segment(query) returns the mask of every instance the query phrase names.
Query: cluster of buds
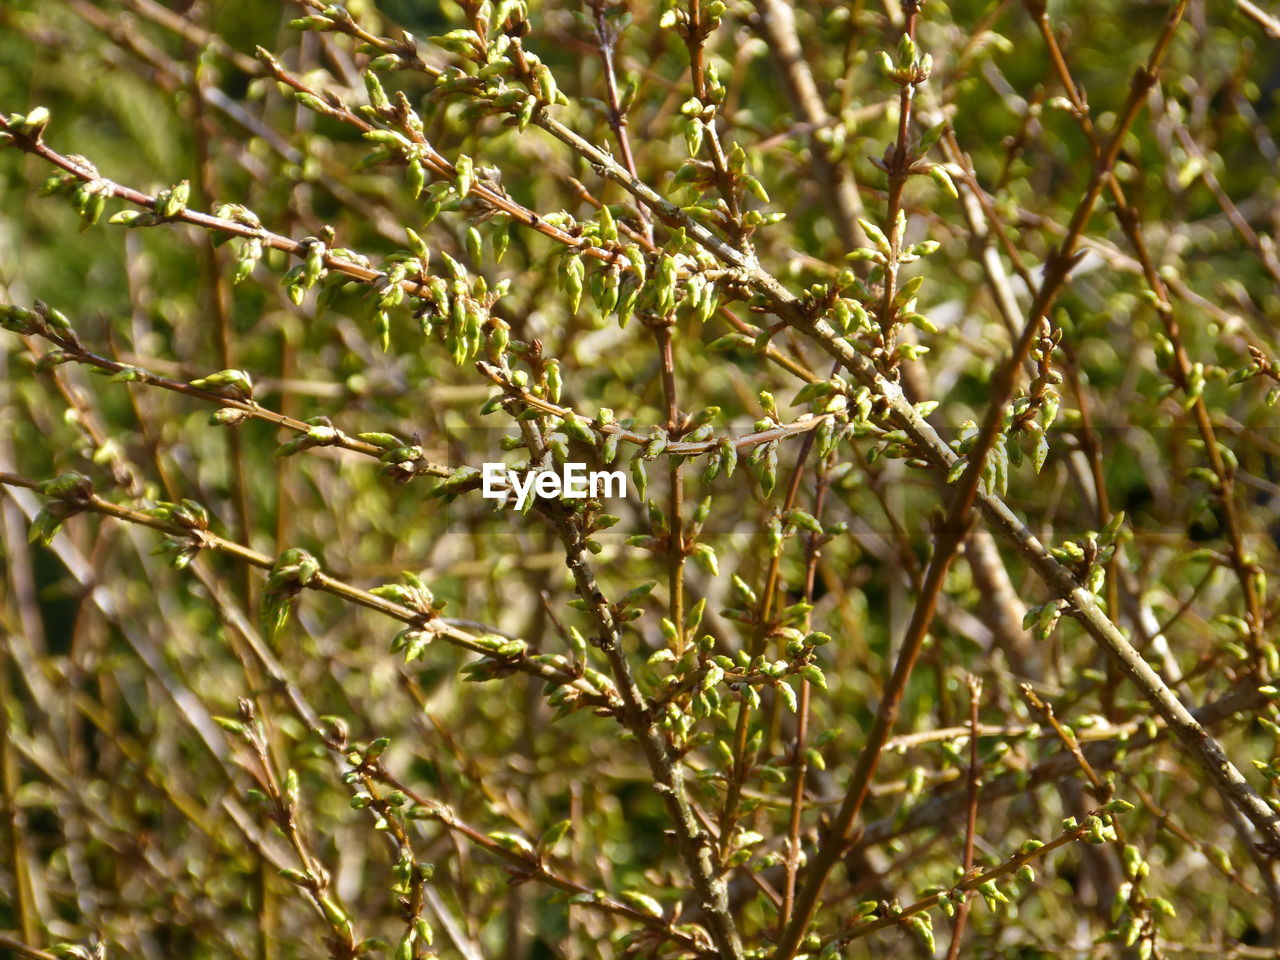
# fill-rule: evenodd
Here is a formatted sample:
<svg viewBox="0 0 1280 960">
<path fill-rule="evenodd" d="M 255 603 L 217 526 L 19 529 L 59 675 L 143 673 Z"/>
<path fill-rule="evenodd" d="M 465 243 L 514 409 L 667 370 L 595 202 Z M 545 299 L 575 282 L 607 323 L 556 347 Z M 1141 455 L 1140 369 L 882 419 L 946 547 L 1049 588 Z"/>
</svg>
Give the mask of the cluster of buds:
<svg viewBox="0 0 1280 960">
<path fill-rule="evenodd" d="M 302 31 L 327 31 L 332 30 L 340 24 L 345 25 L 353 25 L 354 21 L 350 13 L 341 4 L 328 4 L 323 9 L 321 13 L 309 15 L 291 20 L 287 23 L 290 29 Z"/>
<path fill-rule="evenodd" d="M 700 42 L 719 26 L 720 22 L 727 11 L 727 5 L 721 0 L 711 0 L 698 6 L 698 17 L 696 24 L 689 10 L 681 6 L 677 0 L 663 0 L 662 11 L 658 24 L 661 29 L 670 30 L 683 39 Z"/>
<path fill-rule="evenodd" d="M 48 108 L 37 106 L 25 114 L 13 113 L 4 118 L 4 131 L 0 132 L 0 147 L 19 138 L 38 144 L 50 119 Z"/>
<path fill-rule="evenodd" d="M 46 180 L 40 191 L 40 196 L 67 196 L 80 216 L 80 229 L 83 231 L 96 224 L 104 211 L 107 198 L 114 194 L 115 185 L 110 181 L 100 177 L 95 166 L 82 157 L 72 155 L 68 159 L 74 161 L 82 172 L 83 176 L 70 173 L 52 176 Z"/>
<path fill-rule="evenodd" d="M 205 543 L 200 534 L 209 529 L 210 519 L 207 509 L 196 501 L 184 499 L 178 502 L 160 501 L 142 512 L 148 516 L 167 524 L 181 528 L 189 532 L 182 534 L 172 534 L 163 538 L 154 553 L 167 558 L 172 569 L 180 571 L 187 567 Z"/>
<path fill-rule="evenodd" d="M 324 446 L 338 445 L 346 441 L 346 435 L 336 428 L 328 417 L 318 416 L 304 421 L 309 426 L 306 431 L 297 435 L 278 446 L 274 454 L 277 459 L 287 458 L 303 450 Z"/>
<path fill-rule="evenodd" d="M 917 86 L 926 82 L 932 71 L 933 59 L 930 53 L 921 54 L 913 38 L 904 32 L 899 42 L 896 58 L 886 51 L 878 51 L 876 55 L 876 63 L 885 77 L 902 86 Z"/>
<path fill-rule="evenodd" d="M 290 548 L 280 555 L 267 578 L 262 597 L 262 616 L 270 636 L 275 637 L 286 621 L 294 599 L 303 589 L 313 584 L 320 574 L 319 562 L 308 552 L 299 548 Z"/>
<path fill-rule="evenodd" d="M 68 472 L 51 479 L 43 481 L 37 485 L 38 492 L 50 499 L 33 519 L 30 534 L 30 540 L 48 546 L 66 520 L 84 510 L 94 495 L 93 483 L 89 478 L 77 472 Z"/>
<path fill-rule="evenodd" d="M 70 321 L 63 313 L 37 297 L 30 309 L 12 304 L 0 304 L 0 328 L 24 336 L 38 336 L 77 346 L 79 342 Z"/>
<path fill-rule="evenodd" d="M 1265 397 L 1265 402 L 1268 407 L 1275 406 L 1280 400 L 1280 362 L 1269 356 L 1260 348 L 1249 344 L 1248 349 L 1251 359 L 1249 363 L 1231 373 L 1229 379 L 1230 384 L 1239 384 L 1260 376 L 1267 378 L 1272 383 Z"/>
<path fill-rule="evenodd" d="M 247 372 L 237 369 L 227 369 L 190 381 L 190 386 L 213 393 L 226 398 L 243 401 L 251 400 L 253 396 L 253 386 L 251 377 Z"/>
</svg>

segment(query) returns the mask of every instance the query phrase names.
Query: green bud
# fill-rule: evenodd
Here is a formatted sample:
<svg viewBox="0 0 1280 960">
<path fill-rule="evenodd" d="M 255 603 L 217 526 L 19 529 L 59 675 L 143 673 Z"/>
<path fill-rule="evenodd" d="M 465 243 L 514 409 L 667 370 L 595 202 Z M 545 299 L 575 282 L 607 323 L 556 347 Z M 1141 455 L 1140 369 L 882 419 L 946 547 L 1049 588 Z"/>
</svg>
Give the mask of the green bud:
<svg viewBox="0 0 1280 960">
<path fill-rule="evenodd" d="M 455 181 L 459 194 L 465 197 L 470 193 L 473 183 L 473 160 L 468 156 L 461 154 L 455 164 Z"/>
</svg>

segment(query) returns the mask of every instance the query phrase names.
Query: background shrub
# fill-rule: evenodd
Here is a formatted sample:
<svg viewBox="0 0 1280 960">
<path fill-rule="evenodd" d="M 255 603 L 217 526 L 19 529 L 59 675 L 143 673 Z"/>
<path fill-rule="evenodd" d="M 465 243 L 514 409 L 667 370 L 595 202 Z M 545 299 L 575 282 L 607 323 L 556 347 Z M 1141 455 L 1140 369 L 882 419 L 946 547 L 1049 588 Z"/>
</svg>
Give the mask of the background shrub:
<svg viewBox="0 0 1280 960">
<path fill-rule="evenodd" d="M 1253 2 L 726 3 L 719 0 L 348 4 L 10 0 L 0 14 L 0 565 L 0 810 L 0 946 L 20 956 L 509 958 L 1172 955 L 1274 956 L 1280 841 L 1273 610 L 1277 284 L 1276 20 Z M 540 499 L 522 512 L 479 496 L 479 466 L 496 462 L 625 469 L 629 495 L 604 502 Z"/>
</svg>

